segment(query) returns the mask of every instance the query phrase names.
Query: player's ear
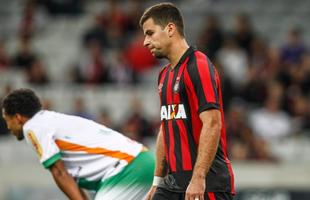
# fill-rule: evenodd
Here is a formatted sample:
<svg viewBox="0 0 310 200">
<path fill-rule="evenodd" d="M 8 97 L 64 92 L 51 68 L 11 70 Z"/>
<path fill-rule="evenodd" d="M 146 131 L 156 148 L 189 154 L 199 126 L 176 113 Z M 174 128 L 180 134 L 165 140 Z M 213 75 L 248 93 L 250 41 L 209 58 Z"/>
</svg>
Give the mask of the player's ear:
<svg viewBox="0 0 310 200">
<path fill-rule="evenodd" d="M 22 121 L 22 116 L 20 114 L 16 113 L 15 116 L 15 117 L 18 122 Z"/>
<path fill-rule="evenodd" d="M 18 122 L 22 124 L 25 122 L 26 117 L 18 113 L 16 113 L 15 116 Z"/>
<path fill-rule="evenodd" d="M 175 24 L 170 22 L 171 23 L 168 23 L 166 27 L 167 31 L 169 37 L 172 37 L 173 33 L 174 34 L 176 30 L 176 25 Z"/>
</svg>

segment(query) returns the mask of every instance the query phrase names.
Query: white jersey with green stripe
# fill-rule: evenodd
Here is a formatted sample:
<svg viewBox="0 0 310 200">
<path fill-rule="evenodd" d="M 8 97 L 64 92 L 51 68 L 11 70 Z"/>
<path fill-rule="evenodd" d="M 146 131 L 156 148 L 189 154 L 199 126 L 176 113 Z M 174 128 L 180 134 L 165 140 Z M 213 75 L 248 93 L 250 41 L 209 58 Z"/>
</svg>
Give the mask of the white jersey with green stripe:
<svg viewBox="0 0 310 200">
<path fill-rule="evenodd" d="M 66 168 L 71 175 L 80 182 L 95 182 L 102 181 L 118 173 L 142 151 L 143 145 L 128 138 L 120 133 L 95 122 L 90 120 L 75 116 L 44 110 L 40 111 L 24 124 L 23 129 L 24 135 L 27 141 L 34 149 L 37 153 L 40 161 L 47 169 L 60 158 L 63 161 Z"/>
</svg>

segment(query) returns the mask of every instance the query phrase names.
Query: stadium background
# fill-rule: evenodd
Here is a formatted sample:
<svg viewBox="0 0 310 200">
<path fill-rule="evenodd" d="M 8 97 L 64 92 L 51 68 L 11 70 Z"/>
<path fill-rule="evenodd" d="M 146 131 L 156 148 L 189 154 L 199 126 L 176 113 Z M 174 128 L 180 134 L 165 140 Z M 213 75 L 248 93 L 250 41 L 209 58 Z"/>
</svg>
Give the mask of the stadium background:
<svg viewBox="0 0 310 200">
<path fill-rule="evenodd" d="M 184 13 L 186 32 L 189 43 L 206 52 L 221 72 L 224 92 L 224 99 L 230 156 L 236 176 L 237 200 L 289 200 L 310 199 L 310 105 L 309 101 L 310 73 L 310 56 L 309 52 L 310 38 L 310 0 L 233 0 L 174 0 Z M 145 7 L 159 1 L 121 0 L 117 1 L 83 0 L 9 0 L 0 0 L 0 99 L 12 89 L 23 87 L 33 88 L 43 100 L 45 108 L 86 117 L 115 128 L 133 138 L 143 142 L 153 149 L 159 120 L 159 105 L 156 88 L 157 73 L 165 61 L 156 62 L 142 46 L 143 36 L 138 26 L 138 21 Z M 60 200 L 65 198 L 57 188 L 48 172 L 39 164 L 34 152 L 23 142 L 19 143 L 8 133 L 2 119 L 0 117 L 0 199 L 7 200 Z"/>
</svg>

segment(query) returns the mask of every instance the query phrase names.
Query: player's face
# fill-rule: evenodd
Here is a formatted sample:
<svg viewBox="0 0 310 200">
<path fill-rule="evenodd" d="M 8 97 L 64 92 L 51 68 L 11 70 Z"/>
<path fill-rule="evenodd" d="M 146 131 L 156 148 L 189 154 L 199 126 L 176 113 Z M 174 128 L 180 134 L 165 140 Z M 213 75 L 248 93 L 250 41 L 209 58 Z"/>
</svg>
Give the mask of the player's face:
<svg viewBox="0 0 310 200">
<path fill-rule="evenodd" d="M 17 139 L 20 140 L 24 139 L 24 137 L 22 129 L 22 125 L 19 119 L 18 120 L 18 115 L 16 114 L 12 116 L 8 115 L 6 115 L 4 108 L 2 111 L 3 120 L 4 119 L 6 123 L 8 128 L 13 135 L 16 136 Z"/>
<path fill-rule="evenodd" d="M 142 26 L 145 37 L 143 45 L 149 49 L 153 56 L 157 58 L 166 58 L 167 56 L 167 48 L 169 45 L 169 36 L 167 31 L 167 27 L 163 28 L 162 26 L 155 24 L 154 20 L 151 17 L 144 22 L 143 26 Z"/>
</svg>

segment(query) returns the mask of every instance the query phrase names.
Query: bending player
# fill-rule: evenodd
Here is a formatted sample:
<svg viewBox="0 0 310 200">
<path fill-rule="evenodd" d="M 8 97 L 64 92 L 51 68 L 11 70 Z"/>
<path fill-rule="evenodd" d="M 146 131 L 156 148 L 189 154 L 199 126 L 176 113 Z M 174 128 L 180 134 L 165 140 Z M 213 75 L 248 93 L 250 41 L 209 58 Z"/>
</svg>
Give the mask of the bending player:
<svg viewBox="0 0 310 200">
<path fill-rule="evenodd" d="M 20 140 L 25 139 L 36 151 L 40 161 L 45 168 L 49 169 L 57 185 L 71 200 L 88 199 L 80 188 L 96 191 L 95 200 L 136 200 L 143 199 L 150 187 L 152 183 L 154 167 L 154 158 L 151 152 L 146 149 L 143 145 L 130 139 L 119 133 L 102 125 L 98 124 L 93 121 L 78 117 L 45 110 L 41 110 L 41 104 L 39 99 L 33 91 L 28 89 L 19 89 L 10 93 L 4 98 L 2 108 L 2 114 L 7 124 L 9 130 Z"/>
</svg>

